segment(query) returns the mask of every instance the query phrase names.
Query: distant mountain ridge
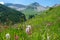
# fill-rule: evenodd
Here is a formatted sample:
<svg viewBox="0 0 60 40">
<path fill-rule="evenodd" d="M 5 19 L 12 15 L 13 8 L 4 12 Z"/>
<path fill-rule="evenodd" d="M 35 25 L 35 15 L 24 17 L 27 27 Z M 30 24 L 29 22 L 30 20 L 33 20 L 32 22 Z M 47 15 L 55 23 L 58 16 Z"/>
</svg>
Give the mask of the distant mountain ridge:
<svg viewBox="0 0 60 40">
<path fill-rule="evenodd" d="M 46 10 L 46 7 L 40 5 L 39 3 L 35 2 L 33 3 L 32 3 L 28 5 L 16 4 L 9 3 L 5 3 L 5 5 L 11 8 L 13 8 L 19 11 L 22 10 L 24 10 L 28 8 L 29 10 L 30 8 L 38 11 L 42 11 Z"/>
<path fill-rule="evenodd" d="M 19 10 L 23 10 L 27 7 L 25 5 L 19 4 L 15 4 L 9 3 L 5 3 L 5 6 L 7 6 L 14 9 Z"/>
<path fill-rule="evenodd" d="M 9 3 L 5 3 L 6 6 L 11 6 L 22 7 L 27 7 L 25 5 L 19 4 L 15 4 Z"/>
<path fill-rule="evenodd" d="M 47 8 L 43 6 L 36 2 L 35 2 L 31 4 L 27 7 L 30 7 L 39 12 L 42 11 L 46 10 Z"/>
<path fill-rule="evenodd" d="M 60 6 L 60 4 L 56 4 L 52 7 L 55 7 Z"/>
</svg>

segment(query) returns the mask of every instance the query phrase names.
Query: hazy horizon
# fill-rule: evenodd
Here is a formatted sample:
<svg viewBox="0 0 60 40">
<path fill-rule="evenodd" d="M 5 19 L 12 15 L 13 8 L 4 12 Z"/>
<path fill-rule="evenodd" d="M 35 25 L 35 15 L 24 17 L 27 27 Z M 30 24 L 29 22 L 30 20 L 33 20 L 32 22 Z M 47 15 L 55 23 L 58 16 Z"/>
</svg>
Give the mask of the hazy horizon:
<svg viewBox="0 0 60 40">
<path fill-rule="evenodd" d="M 37 2 L 41 5 L 46 7 L 47 6 L 52 6 L 56 4 L 60 4 L 60 0 L 0 0 L 0 2 L 8 3 L 19 4 L 28 5 L 32 3 Z"/>
</svg>

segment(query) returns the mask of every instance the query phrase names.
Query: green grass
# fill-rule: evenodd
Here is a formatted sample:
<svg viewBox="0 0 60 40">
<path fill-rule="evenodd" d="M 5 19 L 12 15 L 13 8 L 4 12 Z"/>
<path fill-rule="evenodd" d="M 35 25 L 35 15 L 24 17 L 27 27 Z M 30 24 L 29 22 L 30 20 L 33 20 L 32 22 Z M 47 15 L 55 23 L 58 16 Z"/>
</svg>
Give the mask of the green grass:
<svg viewBox="0 0 60 40">
<path fill-rule="evenodd" d="M 10 33 L 11 35 L 11 40 L 14 40 L 14 34 L 19 35 L 19 40 L 47 40 L 47 32 L 49 37 L 50 35 L 49 39 L 50 37 L 50 40 L 60 40 L 60 6 L 59 6 L 57 7 L 56 7 L 51 10 L 49 10 L 42 14 L 38 16 L 36 16 L 36 17 L 29 20 L 23 23 L 16 25 L 19 27 L 17 28 L 21 28 L 19 30 L 16 28 L 3 29 L 1 33 L 0 34 L 0 40 L 6 40 L 5 35 L 6 33 Z M 26 25 L 28 25 L 29 23 L 32 27 L 32 34 L 31 35 L 27 35 L 25 31 Z M 10 27 L 12 27 L 11 25 Z M 46 12 L 47 12 L 47 13 L 46 14 Z M 24 25 L 24 26 L 23 27 L 23 25 Z"/>
<path fill-rule="evenodd" d="M 32 9 L 25 9 L 27 10 L 23 10 L 22 13 L 24 13 L 27 19 L 29 18 L 29 15 L 34 15 L 38 14 L 36 15 L 40 14 L 40 13 Z"/>
</svg>

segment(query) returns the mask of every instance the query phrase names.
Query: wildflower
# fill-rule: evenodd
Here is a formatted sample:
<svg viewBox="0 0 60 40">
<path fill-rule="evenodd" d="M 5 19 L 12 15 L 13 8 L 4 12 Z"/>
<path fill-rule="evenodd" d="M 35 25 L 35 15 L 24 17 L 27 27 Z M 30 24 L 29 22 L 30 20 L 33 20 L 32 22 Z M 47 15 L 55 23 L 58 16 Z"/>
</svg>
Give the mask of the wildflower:
<svg viewBox="0 0 60 40">
<path fill-rule="evenodd" d="M 26 27 L 31 29 L 31 25 L 29 25 Z"/>
<path fill-rule="evenodd" d="M 51 26 L 53 24 L 50 22 L 48 22 L 46 26 Z"/>
<path fill-rule="evenodd" d="M 8 26 L 4 26 L 5 29 L 8 29 Z"/>
<path fill-rule="evenodd" d="M 19 38 L 19 36 L 17 35 L 15 35 L 15 40 L 18 40 Z"/>
<path fill-rule="evenodd" d="M 50 40 L 50 37 L 47 32 L 47 40 Z"/>
<path fill-rule="evenodd" d="M 51 26 L 51 23 L 46 24 L 49 26 Z"/>
<path fill-rule="evenodd" d="M 7 32 L 6 37 L 7 40 L 10 39 L 10 34 L 8 33 Z"/>
<path fill-rule="evenodd" d="M 28 25 L 26 29 L 26 33 L 29 34 L 31 34 L 31 25 Z"/>
<path fill-rule="evenodd" d="M 29 32 L 29 28 L 26 28 L 26 32 L 28 33 Z"/>
</svg>

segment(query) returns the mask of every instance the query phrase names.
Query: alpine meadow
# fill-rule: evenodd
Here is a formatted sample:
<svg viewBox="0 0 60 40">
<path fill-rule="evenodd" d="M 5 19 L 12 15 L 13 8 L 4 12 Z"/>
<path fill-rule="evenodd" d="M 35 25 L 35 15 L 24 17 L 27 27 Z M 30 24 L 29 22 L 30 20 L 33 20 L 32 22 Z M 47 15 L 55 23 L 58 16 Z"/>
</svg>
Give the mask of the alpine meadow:
<svg viewBox="0 0 60 40">
<path fill-rule="evenodd" d="M 56 4 L 52 6 L 45 7 L 41 5 L 37 2 L 32 3 L 28 5 L 16 4 L 10 3 L 6 3 L 0 2 L 0 40 L 60 40 L 60 4 Z"/>
</svg>

